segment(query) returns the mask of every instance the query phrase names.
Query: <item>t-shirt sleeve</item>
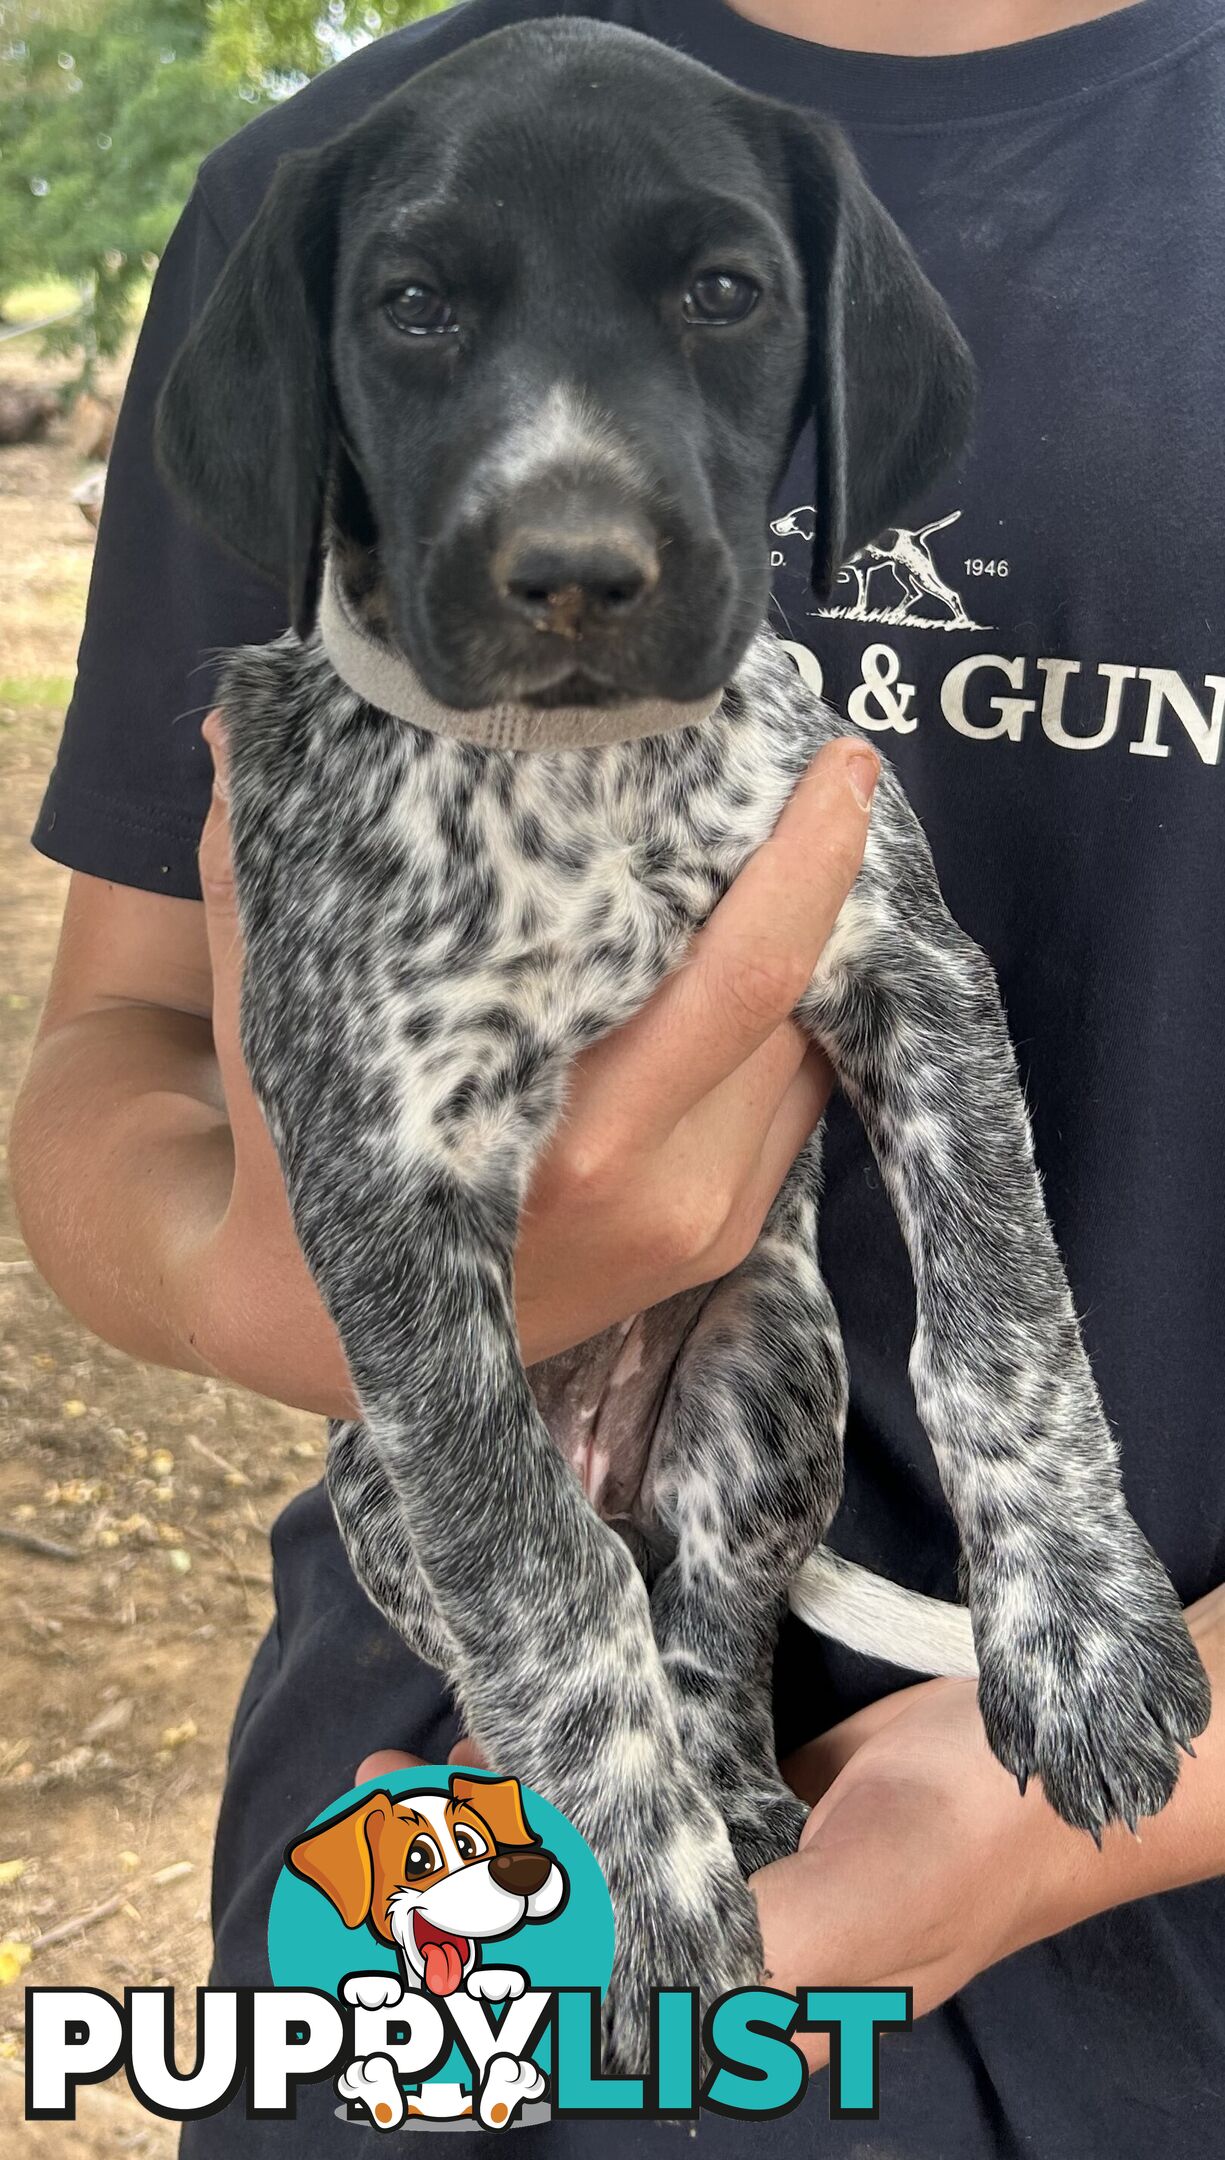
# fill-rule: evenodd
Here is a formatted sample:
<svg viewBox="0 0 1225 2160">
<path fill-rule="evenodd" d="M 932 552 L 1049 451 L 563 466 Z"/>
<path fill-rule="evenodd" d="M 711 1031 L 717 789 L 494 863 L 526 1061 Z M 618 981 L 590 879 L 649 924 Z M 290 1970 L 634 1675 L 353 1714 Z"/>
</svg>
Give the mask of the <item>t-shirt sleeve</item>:
<svg viewBox="0 0 1225 2160">
<path fill-rule="evenodd" d="M 185 898 L 199 898 L 196 849 L 209 795 L 211 765 L 199 728 L 214 698 L 221 655 L 236 644 L 266 642 L 286 628 L 286 601 L 273 587 L 220 552 L 188 523 L 159 478 L 153 454 L 153 420 L 158 394 L 172 359 L 218 276 L 229 251 L 199 187 L 187 206 L 161 261 L 122 406 L 109 467 L 75 687 L 56 762 L 33 835 L 35 847 L 62 865 L 126 885 Z"/>
</svg>

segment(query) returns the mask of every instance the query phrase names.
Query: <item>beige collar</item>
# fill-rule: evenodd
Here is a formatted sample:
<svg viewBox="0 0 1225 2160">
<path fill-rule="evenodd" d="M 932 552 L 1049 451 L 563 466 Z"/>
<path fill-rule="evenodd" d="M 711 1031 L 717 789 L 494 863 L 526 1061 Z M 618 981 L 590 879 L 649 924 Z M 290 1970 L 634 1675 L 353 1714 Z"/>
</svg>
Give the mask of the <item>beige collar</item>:
<svg viewBox="0 0 1225 2160">
<path fill-rule="evenodd" d="M 379 639 L 360 621 L 330 556 L 325 567 L 319 618 L 321 643 L 337 675 L 350 689 L 376 709 L 430 732 L 484 748 L 516 751 L 585 748 L 668 733 L 707 720 L 720 704 L 724 692 L 690 703 L 645 699 L 610 707 L 541 708 L 510 703 L 471 710 L 452 709 L 432 697 L 401 650 Z"/>
</svg>

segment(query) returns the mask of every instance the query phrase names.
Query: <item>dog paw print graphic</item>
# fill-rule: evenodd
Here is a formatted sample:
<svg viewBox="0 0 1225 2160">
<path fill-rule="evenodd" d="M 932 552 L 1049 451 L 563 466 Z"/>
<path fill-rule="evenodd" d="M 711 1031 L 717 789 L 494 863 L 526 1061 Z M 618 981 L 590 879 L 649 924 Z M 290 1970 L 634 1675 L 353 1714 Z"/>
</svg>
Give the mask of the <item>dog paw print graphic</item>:
<svg viewBox="0 0 1225 2160">
<path fill-rule="evenodd" d="M 590 1851 L 564 1817 L 513 1779 L 418 1769 L 389 1776 L 330 1810 L 290 1843 L 270 1916 L 269 1956 L 276 1984 L 323 1987 L 345 2012 L 353 2046 L 335 2081 L 344 2117 L 385 2132 L 428 2123 L 501 2129 L 542 2114 L 548 2091 L 548 2024 L 555 1990 L 563 1987 L 606 1988 L 612 1961 L 612 1916 L 606 1887 Z"/>
</svg>

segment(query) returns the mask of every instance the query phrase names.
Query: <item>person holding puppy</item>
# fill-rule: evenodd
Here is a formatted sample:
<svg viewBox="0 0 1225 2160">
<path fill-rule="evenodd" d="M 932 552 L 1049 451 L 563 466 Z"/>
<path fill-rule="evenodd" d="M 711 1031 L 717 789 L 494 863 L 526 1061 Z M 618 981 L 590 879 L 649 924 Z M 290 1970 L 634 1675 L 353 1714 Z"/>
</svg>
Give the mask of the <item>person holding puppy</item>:
<svg viewBox="0 0 1225 2160">
<path fill-rule="evenodd" d="M 1101 16 L 1051 0 L 996 8 L 951 0 L 922 18 L 882 0 L 867 31 L 833 0 L 756 0 L 748 7 L 643 0 L 589 10 L 680 44 L 742 84 L 832 112 L 970 340 L 984 381 L 977 446 L 943 518 L 865 549 L 821 615 L 801 593 L 803 469 L 783 481 L 775 521 L 778 608 L 796 643 L 811 647 L 831 700 L 880 740 L 924 821 L 951 906 L 996 962 L 1033 1102 L 1040 1167 L 1138 1518 L 1174 1574 L 1213 1677 L 1225 1668 L 1225 1468 L 1211 1437 L 1225 1373 L 1214 1295 L 1225 1201 L 1210 1057 L 1221 725 L 1213 243 L 1221 206 L 1213 131 L 1225 74 L 1219 0 L 1151 0 Z M 74 871 L 55 978 L 14 1135 L 14 1173 L 33 1253 L 73 1310 L 130 1353 L 213 1373 L 332 1416 L 351 1410 L 348 1375 L 293 1238 L 278 1169 L 237 1049 L 240 954 L 226 841 L 224 736 L 214 717 L 204 745 L 180 716 L 207 695 L 206 654 L 282 630 L 280 600 L 183 529 L 152 470 L 150 415 L 168 363 L 288 147 L 322 140 L 448 46 L 541 8 L 473 0 L 448 16 L 360 53 L 210 159 L 162 267 L 117 439 L 77 690 L 37 842 Z M 1203 2136 L 1225 2059 L 1219 1968 L 1225 1869 L 1225 1742 L 1218 1713 L 1164 1816 L 1095 1853 L 1031 1793 L 1024 1802 L 988 1753 L 968 1682 L 913 1687 L 794 1628 L 779 1654 L 777 1732 L 799 1790 L 817 1803 L 802 1851 L 755 1881 L 774 1984 L 912 1984 L 923 2021 L 890 2048 L 882 2124 L 909 2154 L 1148 2152 L 1156 2135 Z M 827 1098 L 828 1077 L 770 991 L 792 938 L 822 943 L 855 876 L 869 813 L 851 745 L 828 750 L 697 942 L 691 966 L 584 1062 L 567 1124 L 534 1183 L 517 1260 L 517 1320 L 529 1362 L 735 1264 Z M 349 1574 L 320 1488 L 295 1500 L 275 1529 L 280 1637 L 262 1649 L 239 1711 L 216 1858 L 217 1982 L 260 1984 L 270 1875 L 285 1835 L 395 1747 L 436 1759 L 458 1740 L 437 1682 L 383 1628 Z M 830 1119 L 823 1255 L 847 1339 L 853 1384 L 848 1493 L 832 1542 L 896 1581 L 954 1596 L 953 1544 L 905 1386 L 911 1296 L 905 1258 L 856 1131 L 837 1105 Z M 226 2116 L 186 2132 L 187 2153 L 288 2151 L 295 2134 Z M 297 2146 L 327 2155 L 336 2136 L 324 2094 L 304 2095 Z M 556 2153 L 626 2150 L 615 2124 L 547 2131 Z M 810 2149 L 820 2097 L 768 2133 L 782 2151 Z M 663 2124 L 633 2132 L 645 2152 L 676 2136 Z M 728 2151 L 726 2123 L 698 2133 Z"/>
</svg>

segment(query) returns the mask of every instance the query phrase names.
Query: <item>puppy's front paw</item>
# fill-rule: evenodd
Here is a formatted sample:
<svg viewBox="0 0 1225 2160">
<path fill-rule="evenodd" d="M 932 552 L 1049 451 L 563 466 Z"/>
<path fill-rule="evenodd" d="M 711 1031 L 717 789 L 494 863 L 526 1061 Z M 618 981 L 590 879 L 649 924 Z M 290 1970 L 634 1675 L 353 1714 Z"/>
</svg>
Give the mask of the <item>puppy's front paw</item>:
<svg viewBox="0 0 1225 2160">
<path fill-rule="evenodd" d="M 602 2020 L 605 2067 L 619 2074 L 642 2074 L 650 2062 L 654 1998 L 659 1988 L 695 1988 L 705 2011 L 724 1994 L 757 1984 L 762 1970 L 762 1945 L 755 1903 L 723 1839 L 703 1878 L 659 1875 L 643 1885 L 641 1895 L 613 1899 L 617 1915 L 617 1954 Z"/>
<path fill-rule="evenodd" d="M 554 1778 L 548 1796 L 586 1840 L 604 1876 L 613 1908 L 616 1942 L 612 1978 L 603 2013 L 603 2053 L 606 2067 L 626 2076 L 642 2074 L 650 2064 L 654 1991 L 673 1988 L 695 1988 L 706 2007 L 724 1994 L 756 1983 L 762 1970 L 762 1948 L 756 1906 L 737 1865 L 722 1815 L 671 1735 L 638 1734 L 633 1752 L 610 1748 L 594 1767 L 587 1760 L 569 1777 Z"/>
<path fill-rule="evenodd" d="M 337 2080 L 337 2090 L 341 2097 L 364 2106 L 376 2128 L 385 2132 L 398 2128 L 405 2118 L 406 2104 L 391 2058 L 385 2054 L 377 2054 L 352 2062 Z"/>
<path fill-rule="evenodd" d="M 1165 1807 L 1177 1783 L 1180 1753 L 1205 1729 L 1210 1711 L 1210 1688 L 1168 1578 L 1133 1523 L 1114 1521 L 1111 1546 L 1057 1581 L 1012 1583 L 1008 1596 L 982 1605 L 972 1596 L 980 1671 L 979 1701 L 990 1745 L 1023 1789 L 1030 1774 L 1040 1777 L 1048 1802 L 1066 1821 L 1099 1839 L 1105 1825 L 1119 1821 L 1131 1827 Z"/>
<path fill-rule="evenodd" d="M 343 2000 L 352 2006 L 373 2012 L 398 2006 L 403 1999 L 404 1989 L 401 1981 L 396 1974 L 382 1972 L 348 1975 L 342 1983 Z"/>
<path fill-rule="evenodd" d="M 521 2061 L 507 2054 L 498 2054 L 491 2058 L 481 2087 L 477 2110 L 481 2122 L 490 2129 L 508 2128 L 520 2106 L 540 2097 L 545 2092 L 545 2077 L 532 2061 Z"/>
<path fill-rule="evenodd" d="M 466 1992 L 472 1997 L 490 2002 L 504 2002 L 518 1999 L 524 1993 L 526 1984 L 523 1973 L 517 1969 L 485 1968 L 476 1967 L 466 1981 Z"/>
</svg>

